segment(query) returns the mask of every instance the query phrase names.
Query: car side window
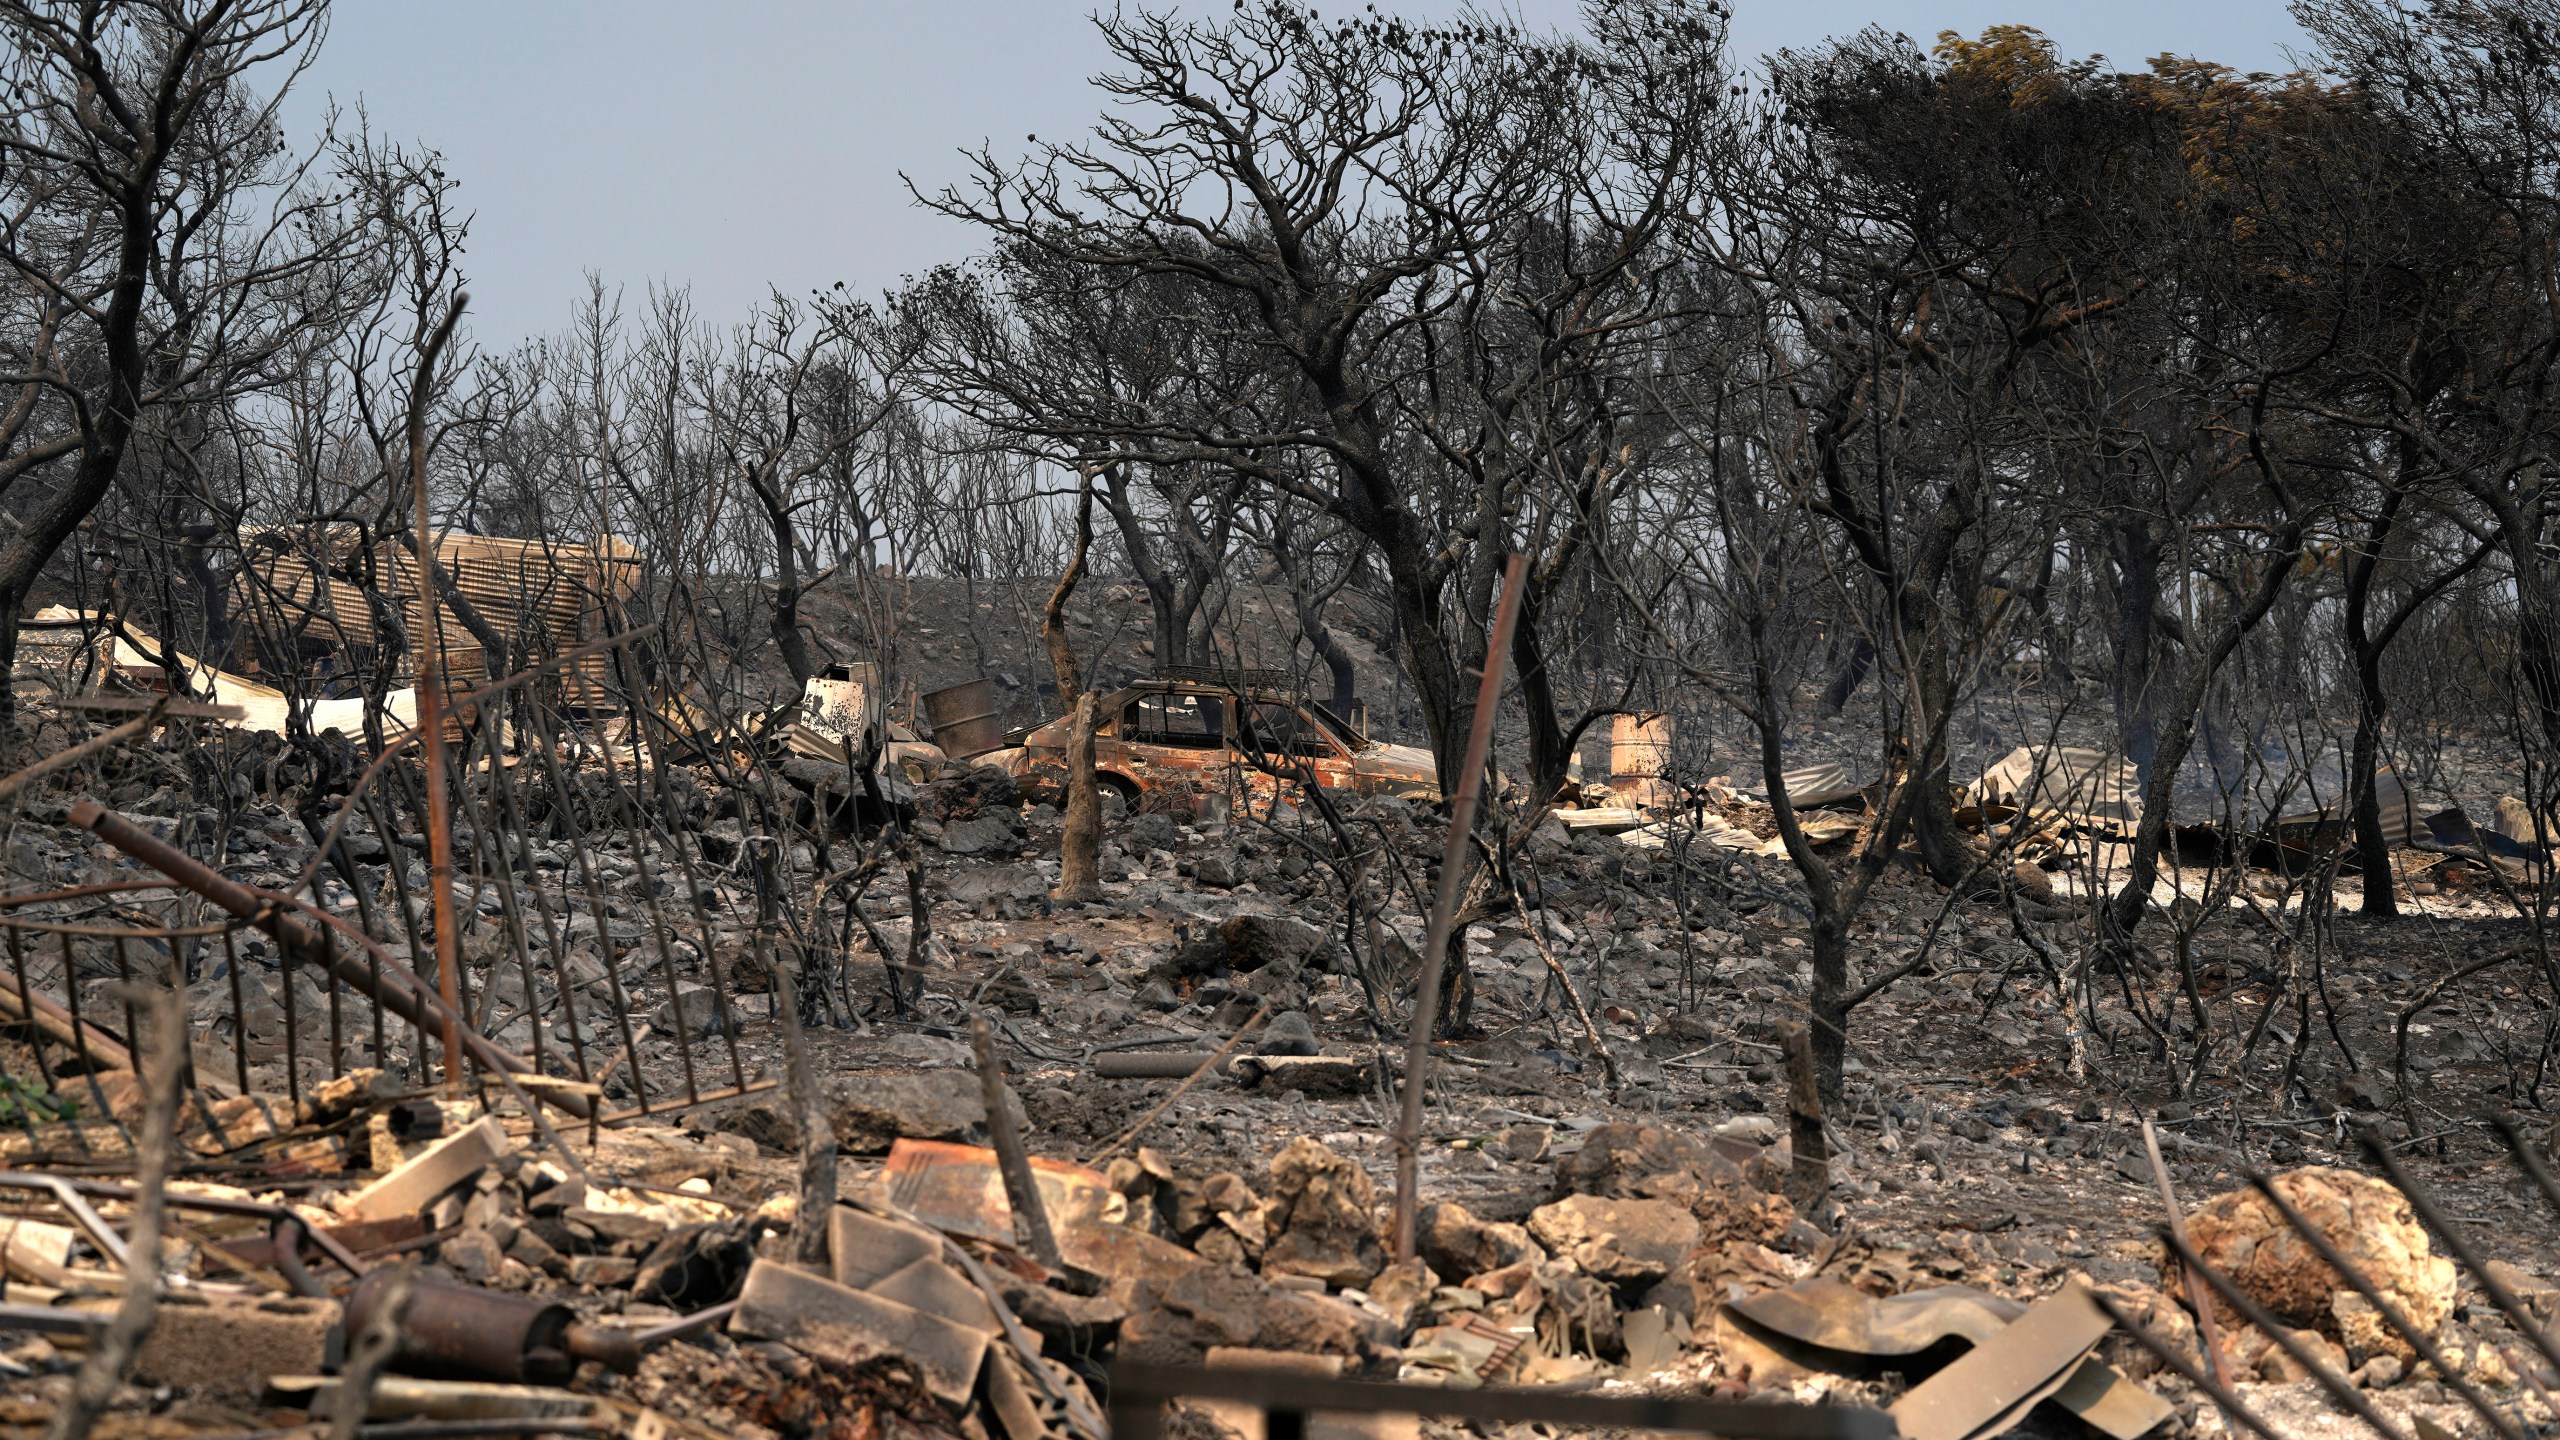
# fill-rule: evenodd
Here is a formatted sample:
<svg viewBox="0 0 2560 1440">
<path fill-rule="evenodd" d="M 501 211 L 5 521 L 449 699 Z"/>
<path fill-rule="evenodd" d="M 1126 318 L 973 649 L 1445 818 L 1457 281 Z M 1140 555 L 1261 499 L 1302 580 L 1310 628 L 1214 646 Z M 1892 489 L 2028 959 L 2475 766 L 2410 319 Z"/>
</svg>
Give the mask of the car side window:
<svg viewBox="0 0 2560 1440">
<path fill-rule="evenodd" d="M 1335 752 L 1322 733 L 1292 706 L 1262 701 L 1251 706 L 1248 716 L 1250 741 L 1270 754 L 1317 759 L 1332 758 Z"/>
<path fill-rule="evenodd" d="M 1124 740 L 1182 748 L 1213 749 L 1222 745 L 1224 736 L 1223 709 L 1216 697 L 1157 693 L 1142 696 L 1125 709 L 1122 728 Z"/>
</svg>

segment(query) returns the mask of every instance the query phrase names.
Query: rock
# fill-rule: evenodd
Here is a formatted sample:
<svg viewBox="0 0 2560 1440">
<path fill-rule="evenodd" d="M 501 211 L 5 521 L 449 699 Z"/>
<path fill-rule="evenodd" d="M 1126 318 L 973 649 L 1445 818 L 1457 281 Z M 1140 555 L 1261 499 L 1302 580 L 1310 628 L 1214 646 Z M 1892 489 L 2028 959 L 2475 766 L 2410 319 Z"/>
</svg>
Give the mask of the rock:
<svg viewBox="0 0 2560 1440">
<path fill-rule="evenodd" d="M 1308 1016 L 1303 1011 L 1291 1011 L 1274 1018 L 1258 1037 L 1252 1053 L 1258 1056 L 1314 1056 L 1321 1052 Z"/>
<path fill-rule="evenodd" d="M 1239 973 L 1254 971 L 1276 963 L 1307 964 L 1329 954 L 1335 942 L 1311 924 L 1288 917 L 1241 913 L 1219 924 L 1216 935 L 1224 948 L 1225 967 Z"/>
<path fill-rule="evenodd" d="M 457 1276 L 474 1284 L 484 1284 L 499 1272 L 506 1254 L 486 1233 L 476 1230 L 466 1230 L 444 1241 L 438 1248 L 437 1261 Z"/>
<path fill-rule="evenodd" d="M 1456 1202 L 1438 1202 L 1424 1208 L 1418 1218 L 1417 1243 L 1422 1258 L 1441 1274 L 1466 1279 L 1524 1261 L 1546 1259 L 1526 1228 L 1516 1223 L 1481 1221 Z"/>
<path fill-rule="evenodd" d="M 1267 1212 L 1273 1238 L 1264 1256 L 1265 1274 L 1309 1276 L 1338 1287 L 1361 1286 L 1385 1266 L 1387 1258 L 1374 1224 L 1375 1185 L 1364 1169 L 1313 1140 L 1301 1136 L 1281 1152 L 1272 1163 L 1273 1194 Z"/>
<path fill-rule="evenodd" d="M 2560 1286 L 2538 1274 L 2503 1260 L 2490 1260 L 2485 1267 L 2489 1277 L 2504 1285 L 2529 1312 L 2547 1324 L 2560 1318 Z"/>
<path fill-rule="evenodd" d="M 639 1265 L 637 1259 L 621 1256 L 587 1255 L 571 1258 L 566 1265 L 566 1278 L 574 1283 L 602 1288 L 612 1288 L 627 1285 L 636 1275 Z"/>
<path fill-rule="evenodd" d="M 831 1087 L 832 1119 L 840 1144 L 854 1154 L 884 1153 L 897 1138 L 980 1141 L 987 1118 L 976 1076 L 961 1070 L 920 1071 L 873 1071 Z M 1019 1100 L 1008 1099 L 1018 1112 Z M 1017 1112 L 1017 1124 L 1028 1124 Z"/>
<path fill-rule="evenodd" d="M 1739 1168 L 1691 1137 L 1657 1127 L 1622 1123 L 1605 1124 L 1589 1132 L 1581 1148 L 1558 1157 L 1555 1169 L 1556 1193 L 1628 1198 L 1649 1194 L 1659 1187 L 1658 1177 L 1688 1169 L 1718 1183 L 1748 1189 Z"/>
<path fill-rule="evenodd" d="M 1239 1236 L 1224 1228 L 1204 1232 L 1194 1243 L 1194 1251 L 1203 1259 L 1213 1265 L 1241 1269 L 1248 1267 L 1251 1262 Z"/>
<path fill-rule="evenodd" d="M 988 814 L 946 822 L 938 843 L 941 850 L 954 855 L 1009 854 L 1019 849 L 1020 839 L 1012 821 L 1000 815 Z"/>
<path fill-rule="evenodd" d="M 1274 1287 L 1266 1291 L 1260 1310 L 1257 1343 L 1262 1348 L 1297 1352 L 1354 1356 L 1361 1354 L 1365 1344 L 1393 1344 L 1395 1337 L 1387 1323 L 1373 1320 L 1348 1304 L 1329 1296 L 1301 1293 Z"/>
<path fill-rule="evenodd" d="M 2202 1259 L 2227 1275 L 2278 1319 L 2338 1341 L 2358 1364 L 2379 1353 L 2412 1362 L 2416 1355 L 2253 1188 L 2216 1195 L 2188 1218 L 2189 1233 Z M 2272 1182 L 2278 1192 L 2417 1326 L 2430 1334 L 2451 1316 L 2457 1275 L 2452 1262 L 2435 1255 L 2402 1194 L 2380 1179 L 2337 1168 L 2309 1167 L 2279 1174 Z M 2217 1300 L 2217 1314 L 2235 1329 L 2239 1319 Z M 2164 1277 L 2173 1275 L 2175 1261 L 2164 1253 L 2159 1259 Z"/>
<path fill-rule="evenodd" d="M 1505 1157 L 1517 1163 L 1532 1164 L 1547 1158 L 1552 1146 L 1554 1132 L 1551 1126 L 1535 1124 L 1515 1124 L 1502 1131 L 1498 1147 Z"/>
<path fill-rule="evenodd" d="M 1157 850 L 1173 850 L 1179 843 L 1178 828 L 1172 817 L 1163 813 L 1149 812 L 1137 815 L 1120 828 L 1117 837 L 1124 850 L 1140 855 Z"/>
<path fill-rule="evenodd" d="M 2312 1330 L 2291 1330 L 2285 1337 L 2301 1347 L 2312 1362 L 2336 1375 L 2344 1376 L 2352 1369 L 2340 1345 Z M 2267 1383 L 2286 1384 L 2314 1378 L 2314 1370 L 2295 1359 L 2269 1337 L 2266 1353 L 2259 1361 L 2258 1373 Z"/>
<path fill-rule="evenodd" d="M 1119 1335 L 1119 1353 L 1124 1357 L 1158 1363 L 1198 1365 L 1212 1349 L 1252 1346 L 1269 1350 L 1357 1357 L 1368 1347 L 1394 1343 L 1387 1325 L 1327 1296 L 1299 1293 L 1269 1284 L 1240 1268 L 1201 1266 L 1176 1276 L 1143 1280 L 1134 1287 L 1130 1314 Z"/>
<path fill-rule="evenodd" d="M 1266 1287 L 1246 1270 L 1213 1264 L 1160 1280 L 1141 1280 L 1132 1290 L 1129 1315 L 1119 1335 L 1119 1352 L 1123 1357 L 1164 1364 L 1197 1364 L 1209 1347 L 1250 1345 L 1261 1330 L 1261 1306 Z"/>
<path fill-rule="evenodd" d="M 1755 1186 L 1740 1167 L 1698 1139 L 1657 1127 L 1614 1122 L 1591 1131 L 1580 1149 L 1558 1157 L 1555 1169 L 1558 1194 L 1580 1193 L 1609 1198 L 1671 1200 L 1685 1207 L 1701 1224 L 1703 1243 L 1720 1244 L 1736 1241 L 1767 1245 L 1780 1243 L 1797 1219 L 1792 1206 L 1780 1195 Z M 1756 1163 L 1783 1164 L 1783 1151 L 1765 1148 Z"/>
<path fill-rule="evenodd" d="M 2013 867 L 2012 878 L 2016 889 L 2023 896 L 2048 904 L 2054 902 L 2055 894 L 2050 877 L 2043 869 L 2030 861 L 2020 860 Z"/>
<path fill-rule="evenodd" d="M 1416 1314 L 1420 1313 L 1441 1283 L 1441 1278 L 1420 1258 L 1390 1265 L 1371 1280 L 1366 1289 L 1369 1299 L 1385 1311 L 1400 1336 Z"/>
<path fill-rule="evenodd" d="M 661 1034 L 672 1035 L 680 1028 L 687 1034 L 696 1036 L 718 1034 L 724 1018 L 733 1031 L 741 1026 L 741 1020 L 734 1006 L 723 1006 L 716 992 L 708 986 L 682 986 L 671 1001 L 662 1004 L 649 1015 L 648 1024 Z"/>
<path fill-rule="evenodd" d="M 784 1153 L 797 1153 L 801 1143 L 800 1127 L 787 1100 L 765 1098 L 735 1107 L 718 1115 L 714 1122 L 722 1132 L 744 1137 L 761 1148 Z"/>
<path fill-rule="evenodd" d="M 991 900 L 1035 901 L 1047 894 L 1048 884 L 1036 868 L 1026 865 L 1000 865 L 967 868 L 949 880 L 945 893 L 947 899 L 956 906 L 973 907 Z"/>
<path fill-rule="evenodd" d="M 1671 1201 L 1574 1195 L 1534 1211 L 1527 1227 L 1530 1234 L 1560 1259 L 1568 1259 L 1583 1272 L 1614 1284 L 1638 1284 L 1662 1279 L 1676 1270 L 1701 1240 L 1701 1226 L 1686 1208 Z"/>
<path fill-rule="evenodd" d="M 1219 852 L 1209 852 L 1196 857 L 1192 863 L 1192 876 L 1197 883 L 1204 887 L 1219 889 L 1231 889 L 1240 881 L 1232 856 Z"/>
</svg>

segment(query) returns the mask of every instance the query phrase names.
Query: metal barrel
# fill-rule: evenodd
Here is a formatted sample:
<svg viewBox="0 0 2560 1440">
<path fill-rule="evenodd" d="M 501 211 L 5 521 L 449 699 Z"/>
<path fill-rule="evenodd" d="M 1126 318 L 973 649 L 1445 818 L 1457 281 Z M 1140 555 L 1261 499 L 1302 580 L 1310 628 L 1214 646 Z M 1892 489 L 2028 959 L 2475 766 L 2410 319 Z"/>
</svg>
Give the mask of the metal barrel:
<svg viewBox="0 0 2560 1440">
<path fill-rule="evenodd" d="M 1002 748 L 1002 724 L 991 681 L 982 678 L 922 695 L 921 704 L 934 741 L 951 759 L 964 760 Z"/>
</svg>

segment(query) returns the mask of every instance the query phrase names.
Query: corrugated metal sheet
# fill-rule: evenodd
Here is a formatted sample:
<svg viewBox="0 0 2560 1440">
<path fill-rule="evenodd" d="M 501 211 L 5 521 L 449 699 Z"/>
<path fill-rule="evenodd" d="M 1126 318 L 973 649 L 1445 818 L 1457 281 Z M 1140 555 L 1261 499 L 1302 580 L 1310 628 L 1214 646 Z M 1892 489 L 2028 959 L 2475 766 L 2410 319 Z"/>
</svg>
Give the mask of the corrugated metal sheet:
<svg viewBox="0 0 2560 1440">
<path fill-rule="evenodd" d="M 534 655 L 554 654 L 620 629 L 622 608 L 639 590 L 638 550 L 609 536 L 590 545 L 442 533 L 435 537 L 437 564 L 489 624 Z M 370 648 L 376 630 L 364 588 L 343 576 L 363 560 L 359 535 L 349 526 L 277 528 L 258 533 L 235 592 L 242 621 L 275 641 L 309 641 L 339 652 Z M 438 606 L 436 631 L 451 691 L 469 691 L 492 679 L 480 644 L 450 606 Z M 415 635 L 419 628 L 411 560 L 404 547 L 379 541 L 370 559 L 384 599 L 398 604 L 402 625 Z M 621 707 L 610 654 L 577 661 L 563 676 L 566 703 L 594 710 Z M 405 665 L 399 679 L 413 678 Z"/>
</svg>

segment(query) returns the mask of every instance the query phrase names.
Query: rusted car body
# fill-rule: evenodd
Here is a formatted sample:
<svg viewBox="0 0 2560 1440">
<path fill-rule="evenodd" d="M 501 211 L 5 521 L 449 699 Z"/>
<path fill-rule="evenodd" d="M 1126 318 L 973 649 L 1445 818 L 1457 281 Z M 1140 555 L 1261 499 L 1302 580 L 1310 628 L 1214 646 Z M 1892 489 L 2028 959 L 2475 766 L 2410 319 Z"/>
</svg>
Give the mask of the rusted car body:
<svg viewBox="0 0 2560 1440">
<path fill-rule="evenodd" d="M 1432 802 L 1440 798 L 1433 758 L 1425 749 L 1373 741 L 1321 705 L 1294 694 L 1286 682 L 1160 677 L 1140 681 L 1103 696 L 1095 732 L 1096 777 L 1135 808 L 1160 795 L 1173 803 L 1215 793 L 1252 801 L 1290 795 L 1310 778 L 1321 790 L 1344 795 L 1385 794 Z M 1050 798 L 1063 794 L 1068 721 L 1062 718 L 1028 732 L 1018 748 L 985 757 L 981 763 L 1000 763 L 1020 779 L 1028 795 Z"/>
</svg>

